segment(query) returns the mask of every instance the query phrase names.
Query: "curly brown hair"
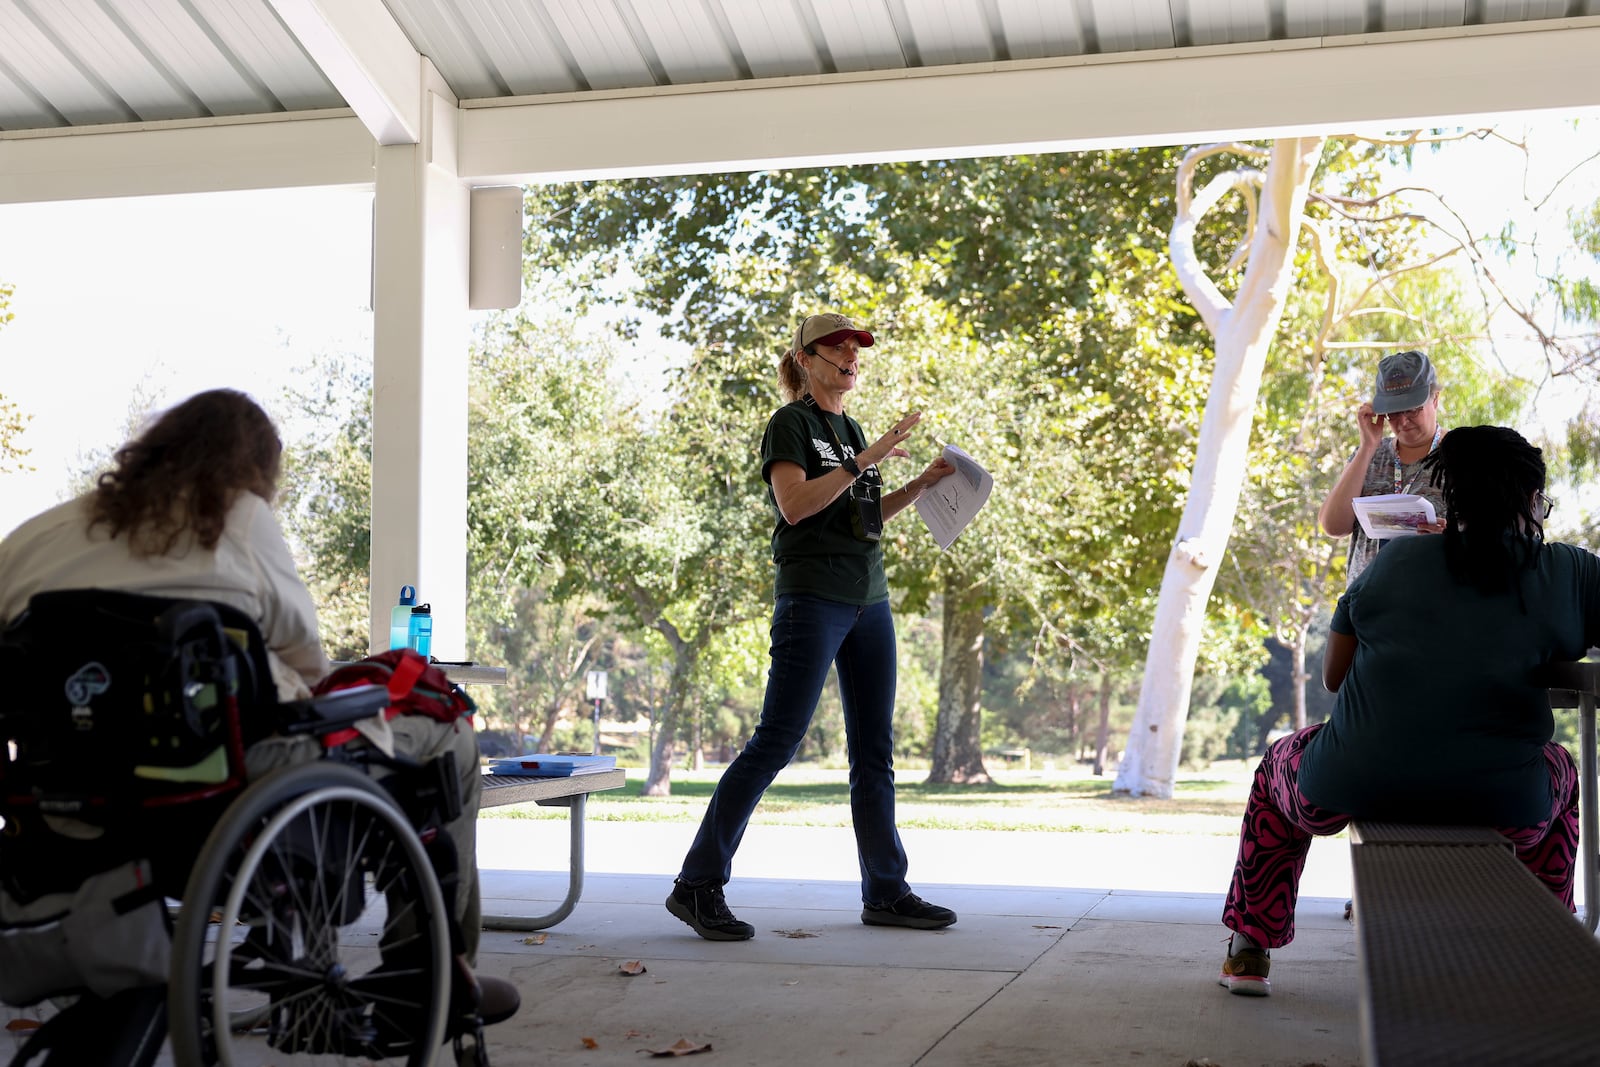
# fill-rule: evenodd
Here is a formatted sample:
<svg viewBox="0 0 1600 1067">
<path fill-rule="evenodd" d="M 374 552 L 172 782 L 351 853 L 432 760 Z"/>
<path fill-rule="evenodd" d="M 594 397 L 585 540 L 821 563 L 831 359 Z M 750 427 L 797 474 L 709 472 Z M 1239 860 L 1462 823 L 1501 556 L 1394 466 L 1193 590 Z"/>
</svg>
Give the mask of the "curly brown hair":
<svg viewBox="0 0 1600 1067">
<path fill-rule="evenodd" d="M 140 435 L 121 447 L 114 455 L 115 468 L 99 475 L 90 504 L 90 529 L 104 523 L 114 538 L 126 533 L 137 556 L 160 556 L 172 551 L 186 533 L 207 549 L 215 548 L 224 529 L 226 517 L 239 492 L 252 492 L 269 501 L 276 490 L 283 444 L 271 419 L 247 394 L 226 388 L 201 392 L 165 412 Z"/>
</svg>

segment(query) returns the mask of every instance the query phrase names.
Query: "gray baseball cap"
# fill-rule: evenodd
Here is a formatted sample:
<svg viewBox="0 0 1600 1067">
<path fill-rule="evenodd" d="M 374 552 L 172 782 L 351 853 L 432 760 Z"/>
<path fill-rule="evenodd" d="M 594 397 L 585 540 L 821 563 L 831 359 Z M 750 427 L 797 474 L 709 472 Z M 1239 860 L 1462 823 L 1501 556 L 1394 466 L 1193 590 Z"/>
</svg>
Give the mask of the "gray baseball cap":
<svg viewBox="0 0 1600 1067">
<path fill-rule="evenodd" d="M 1374 414 L 1385 415 L 1420 407 L 1429 399 L 1436 385 L 1435 371 L 1428 357 L 1420 351 L 1412 350 L 1389 355 L 1380 360 L 1376 378 L 1376 388 L 1371 402 Z"/>
</svg>

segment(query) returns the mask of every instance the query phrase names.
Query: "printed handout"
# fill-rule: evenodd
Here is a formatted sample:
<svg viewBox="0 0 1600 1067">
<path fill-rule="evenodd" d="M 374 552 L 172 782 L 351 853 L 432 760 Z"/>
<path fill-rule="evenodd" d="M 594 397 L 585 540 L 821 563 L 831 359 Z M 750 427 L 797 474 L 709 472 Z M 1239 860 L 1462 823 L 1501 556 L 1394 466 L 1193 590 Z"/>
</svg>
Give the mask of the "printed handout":
<svg viewBox="0 0 1600 1067">
<path fill-rule="evenodd" d="M 955 467 L 955 473 L 936 481 L 916 502 L 916 508 L 941 549 L 947 549 L 956 539 L 986 502 L 993 485 L 993 477 L 969 455 L 957 446 L 947 445 L 942 456 Z"/>
<path fill-rule="evenodd" d="M 1373 540 L 1383 540 L 1418 534 L 1418 525 L 1437 522 L 1433 505 L 1427 498 L 1412 494 L 1386 494 L 1377 496 L 1357 497 L 1352 500 L 1352 506 L 1364 532 Z"/>
</svg>

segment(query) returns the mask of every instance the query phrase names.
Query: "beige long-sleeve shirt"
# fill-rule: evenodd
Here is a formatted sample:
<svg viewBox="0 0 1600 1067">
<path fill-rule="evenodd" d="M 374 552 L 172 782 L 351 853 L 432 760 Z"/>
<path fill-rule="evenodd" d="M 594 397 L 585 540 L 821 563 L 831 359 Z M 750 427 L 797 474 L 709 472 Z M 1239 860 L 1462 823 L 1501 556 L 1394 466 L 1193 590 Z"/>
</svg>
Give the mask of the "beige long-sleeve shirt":
<svg viewBox="0 0 1600 1067">
<path fill-rule="evenodd" d="M 28 519 L 0 544 L 0 624 L 18 616 L 34 593 L 71 588 L 100 588 L 155 595 L 218 601 L 239 609 L 255 621 L 267 646 L 280 701 L 309 696 L 309 686 L 328 672 L 330 665 L 321 647 L 312 597 L 297 573 L 289 548 L 267 502 L 252 493 L 241 491 L 229 511 L 221 538 L 214 549 L 204 549 L 190 539 L 162 557 L 134 556 L 127 537 L 110 538 L 104 525 L 88 529 L 88 497 L 80 497 Z"/>
</svg>

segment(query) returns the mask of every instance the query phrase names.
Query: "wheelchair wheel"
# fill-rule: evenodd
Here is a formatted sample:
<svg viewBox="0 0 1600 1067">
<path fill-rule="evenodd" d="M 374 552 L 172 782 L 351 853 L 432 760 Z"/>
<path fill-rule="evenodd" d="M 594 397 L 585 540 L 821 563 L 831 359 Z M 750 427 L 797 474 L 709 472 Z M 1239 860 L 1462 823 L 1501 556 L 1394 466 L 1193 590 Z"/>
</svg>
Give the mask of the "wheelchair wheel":
<svg viewBox="0 0 1600 1067">
<path fill-rule="evenodd" d="M 275 772 L 244 792 L 213 829 L 190 876 L 175 931 L 168 1011 L 176 1067 L 245 1067 L 362 1063 L 390 1056 L 427 1067 L 444 1042 L 452 968 L 449 917 L 433 868 L 413 827 L 380 787 L 355 769 L 330 763 L 312 763 Z"/>
</svg>

